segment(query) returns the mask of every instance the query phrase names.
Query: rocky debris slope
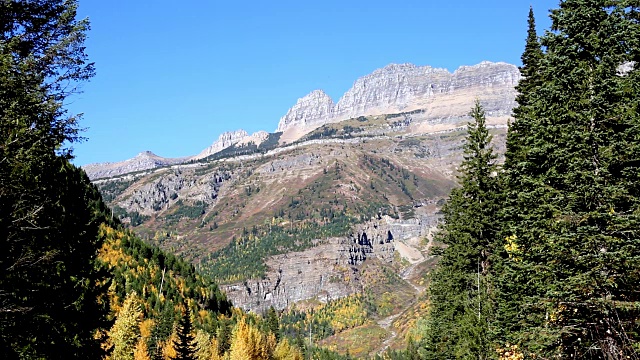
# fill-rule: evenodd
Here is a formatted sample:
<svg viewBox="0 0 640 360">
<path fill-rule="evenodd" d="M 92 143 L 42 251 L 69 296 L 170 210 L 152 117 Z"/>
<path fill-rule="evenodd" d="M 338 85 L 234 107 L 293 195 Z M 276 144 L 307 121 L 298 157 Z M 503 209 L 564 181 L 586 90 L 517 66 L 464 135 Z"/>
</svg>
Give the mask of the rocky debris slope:
<svg viewBox="0 0 640 360">
<path fill-rule="evenodd" d="M 82 166 L 90 179 L 95 180 L 95 179 L 111 177 L 134 172 L 152 169 L 159 167 L 182 163 L 190 158 L 163 158 L 149 151 L 145 151 L 140 153 L 133 158 L 120 162 L 99 163 Z"/>
<path fill-rule="evenodd" d="M 451 73 L 444 69 L 433 68 L 429 66 L 418 66 L 411 64 L 392 64 L 356 80 L 352 88 L 347 91 L 335 105 L 330 97 L 320 90 L 316 90 L 299 100 L 279 122 L 278 131 L 284 132 L 282 139 L 286 141 L 296 140 L 306 133 L 325 124 L 361 116 L 396 113 L 424 109 L 427 118 L 443 118 L 460 117 L 466 115 L 476 99 L 481 101 L 489 117 L 505 117 L 510 115 L 515 103 L 515 88 L 520 78 L 520 74 L 516 66 L 505 63 L 483 62 L 473 66 L 463 66 Z"/>
</svg>

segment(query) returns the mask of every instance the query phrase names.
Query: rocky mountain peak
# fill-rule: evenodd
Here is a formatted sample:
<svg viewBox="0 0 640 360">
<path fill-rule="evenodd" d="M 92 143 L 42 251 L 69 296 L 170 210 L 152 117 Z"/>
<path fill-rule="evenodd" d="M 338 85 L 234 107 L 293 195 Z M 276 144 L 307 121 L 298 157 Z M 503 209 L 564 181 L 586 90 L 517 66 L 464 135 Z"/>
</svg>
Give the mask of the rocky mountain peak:
<svg viewBox="0 0 640 360">
<path fill-rule="evenodd" d="M 134 159 L 139 158 L 156 158 L 159 156 L 157 155 L 151 151 L 147 151 L 149 150 L 141 152 L 134 157 Z"/>
<path fill-rule="evenodd" d="M 210 146 L 197 155 L 192 158 L 199 159 L 207 157 L 216 153 L 241 141 L 241 140 L 249 135 L 246 131 L 242 129 L 238 129 L 238 130 L 227 132 L 220 134 L 217 140 Z"/>
<path fill-rule="evenodd" d="M 376 76 L 380 74 L 402 72 L 410 71 L 415 69 L 419 67 L 415 65 L 410 63 L 406 63 L 398 64 L 392 63 L 387 65 L 382 68 L 374 70 L 369 76 Z"/>
<path fill-rule="evenodd" d="M 390 64 L 356 80 L 353 85 L 340 99 L 335 105 L 329 96 L 320 90 L 314 91 L 297 102 L 280 121 L 277 131 L 285 132 L 282 138 L 291 141 L 324 124 L 362 116 L 401 112 L 425 107 L 436 99 L 445 96 L 450 98 L 465 99 L 488 96 L 496 113 L 509 114 L 514 104 L 515 93 L 514 88 L 520 78 L 520 73 L 515 65 L 485 61 L 473 66 L 462 66 L 452 73 L 445 69 L 414 65 L 409 63 L 401 64 Z M 448 117 L 466 114 L 471 106 L 465 101 L 456 100 L 457 106 L 451 107 L 448 112 L 438 109 L 437 117 Z M 486 93 L 486 88 L 496 88 Z M 494 99 L 497 95 L 501 99 Z"/>
<path fill-rule="evenodd" d="M 91 180 L 102 178 L 111 177 L 133 172 L 153 169 L 158 167 L 182 163 L 189 158 L 165 158 L 157 155 L 150 151 L 144 151 L 139 153 L 134 157 L 125 161 L 90 164 L 82 166 Z"/>
<path fill-rule="evenodd" d="M 292 126 L 313 126 L 331 116 L 334 107 L 334 103 L 330 96 L 326 94 L 323 90 L 314 90 L 307 95 L 298 99 L 296 103 L 280 120 L 278 127 L 276 131 L 283 131 Z"/>
</svg>

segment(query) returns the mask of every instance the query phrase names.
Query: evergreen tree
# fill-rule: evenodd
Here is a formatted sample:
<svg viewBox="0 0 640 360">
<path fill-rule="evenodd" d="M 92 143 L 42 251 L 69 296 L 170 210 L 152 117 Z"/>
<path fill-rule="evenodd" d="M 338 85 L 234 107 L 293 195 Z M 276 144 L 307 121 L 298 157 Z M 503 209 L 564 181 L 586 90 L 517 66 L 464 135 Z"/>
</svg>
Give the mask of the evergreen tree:
<svg viewBox="0 0 640 360">
<path fill-rule="evenodd" d="M 268 330 L 268 331 L 274 335 L 277 341 L 280 339 L 280 327 L 279 322 L 278 315 L 275 309 L 271 306 L 268 311 L 267 314 L 266 319 L 265 319 Z"/>
<path fill-rule="evenodd" d="M 438 266 L 433 275 L 429 290 L 432 306 L 430 317 L 432 333 L 427 335 L 426 347 L 431 358 L 454 358 L 485 359 L 492 353 L 487 336 L 488 330 L 488 318 L 491 314 L 490 293 L 487 280 L 491 272 L 491 261 L 498 224 L 496 217 L 500 203 L 497 198 L 498 188 L 496 157 L 490 144 L 491 137 L 486 126 L 484 110 L 477 101 L 471 113 L 473 121 L 468 124 L 468 133 L 464 147 L 464 159 L 460 167 L 460 179 L 461 187 L 453 190 L 447 203 L 443 208 L 444 224 L 436 240 L 446 245 Z"/>
<path fill-rule="evenodd" d="M 533 90 L 542 84 L 540 65 L 544 55 L 537 35 L 533 7 L 529 8 L 527 37 L 525 45 L 525 49 L 521 57 L 522 65 L 519 69 L 522 77 L 515 89 L 519 92 L 515 99 L 519 105 L 513 110 L 515 119 L 509 126 L 507 137 L 507 146 L 511 148 L 505 161 L 506 166 L 516 166 L 522 159 L 524 150 L 521 138 L 527 136 L 527 133 L 530 129 L 529 122 L 532 121 L 529 116 L 530 114 L 530 109 L 529 105 Z"/>
<path fill-rule="evenodd" d="M 183 306 L 185 310 L 178 324 L 177 333 L 177 338 L 174 344 L 174 348 L 177 354 L 175 358 L 177 360 L 195 360 L 195 338 L 192 332 L 192 325 L 189 308 L 186 302 L 184 302 Z"/>
<path fill-rule="evenodd" d="M 528 130 L 518 138 L 519 148 L 508 144 L 507 159 L 519 159 L 505 164 L 508 189 L 506 198 L 503 266 L 500 271 L 498 325 L 503 342 L 520 344 L 525 354 L 533 353 L 540 357 L 611 358 L 637 357 L 640 298 L 637 288 L 640 279 L 640 240 L 638 231 L 640 208 L 640 173 L 636 170 L 640 161 L 640 91 L 638 79 L 638 4 L 632 1 L 566 0 L 551 14 L 552 28 L 540 40 L 546 51 L 537 67 L 541 81 L 537 86 L 525 87 L 515 111 L 515 124 L 524 119 Z"/>
<path fill-rule="evenodd" d="M 64 147 L 78 139 L 77 117 L 69 115 L 63 107 L 64 99 L 74 91 L 76 84 L 91 77 L 94 67 L 87 62 L 83 44 L 89 22 L 75 20 L 77 5 L 75 1 L 55 0 L 25 1 L 27 0 L 0 1 L 0 135 L 0 286 L 0 352 L 7 358 L 100 358 L 101 352 L 98 341 L 94 339 L 95 330 L 105 327 L 105 307 L 96 298 L 107 291 L 98 285 L 106 275 L 96 269 L 95 256 L 103 241 L 98 238 L 98 225 L 107 220 L 106 210 L 97 191 L 83 172 L 68 162 L 72 152 Z"/>
<path fill-rule="evenodd" d="M 162 350 L 160 344 L 168 338 L 172 333 L 174 322 L 173 303 L 169 301 L 165 301 L 164 309 L 155 320 L 155 323 L 150 336 L 149 336 L 147 344 L 149 354 L 152 359 L 157 360 L 162 359 Z"/>
</svg>

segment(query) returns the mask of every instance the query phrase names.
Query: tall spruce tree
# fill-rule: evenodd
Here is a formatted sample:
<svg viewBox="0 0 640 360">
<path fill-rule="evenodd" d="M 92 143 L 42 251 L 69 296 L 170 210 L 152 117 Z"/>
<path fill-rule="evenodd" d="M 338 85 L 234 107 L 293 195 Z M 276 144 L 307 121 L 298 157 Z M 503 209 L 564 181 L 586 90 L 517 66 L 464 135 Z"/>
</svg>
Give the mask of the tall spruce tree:
<svg viewBox="0 0 640 360">
<path fill-rule="evenodd" d="M 192 332 L 192 325 L 189 308 L 186 301 L 183 302 L 184 312 L 178 324 L 177 333 L 177 338 L 173 345 L 176 352 L 175 360 L 194 360 L 196 351 L 195 346 L 195 338 Z"/>
<path fill-rule="evenodd" d="M 102 242 L 98 237 L 98 225 L 107 220 L 105 207 L 98 192 L 83 172 L 69 163 L 72 152 L 64 147 L 78 138 L 77 117 L 68 114 L 62 105 L 78 83 L 91 78 L 94 66 L 87 62 L 83 44 L 89 22 L 75 20 L 77 3 L 71 0 L 12 0 L 0 2 L 0 249 L 0 352 L 6 359 L 21 358 L 100 358 L 101 349 L 94 337 L 96 328 L 104 327 L 106 301 L 98 302 L 97 296 L 106 292 L 99 285 L 105 275 L 96 269 L 95 259 Z"/>
<path fill-rule="evenodd" d="M 510 124 L 507 136 L 507 145 L 511 150 L 505 160 L 505 164 L 509 166 L 513 163 L 517 163 L 522 160 L 523 152 L 521 137 L 527 136 L 527 131 L 531 129 L 528 124 L 530 112 L 530 107 L 527 105 L 531 102 L 529 98 L 536 87 L 541 85 L 542 81 L 542 77 L 540 71 L 540 64 L 544 55 L 537 35 L 535 19 L 533 8 L 529 8 L 527 37 L 525 45 L 525 49 L 521 57 L 523 66 L 519 67 L 521 75 L 521 79 L 516 87 L 518 93 L 516 100 L 519 106 L 514 109 L 515 120 Z"/>
<path fill-rule="evenodd" d="M 498 186 L 496 157 L 490 144 L 492 138 L 486 126 L 484 110 L 478 101 L 470 114 L 474 118 L 468 125 L 468 133 L 464 147 L 464 159 L 461 165 L 459 178 L 461 187 L 453 190 L 447 203 L 443 208 L 444 224 L 436 240 L 446 245 L 432 279 L 429 290 L 432 306 L 430 313 L 431 330 L 426 345 L 429 358 L 487 359 L 494 353 L 488 338 L 488 326 L 492 312 L 490 284 L 488 280 L 491 274 L 492 256 L 498 224 L 496 216 L 500 205 Z"/>
<path fill-rule="evenodd" d="M 519 344 L 524 353 L 544 358 L 637 358 L 640 294 L 637 290 L 640 282 L 640 242 L 639 234 L 640 196 L 640 142 L 640 90 L 638 81 L 638 5 L 628 1 L 588 0 L 565 0 L 551 13 L 552 27 L 540 40 L 546 51 L 538 65 L 536 86 L 522 86 L 514 124 L 526 125 L 526 131 L 519 134 L 516 144 L 509 143 L 506 156 L 505 171 L 507 181 L 503 261 L 500 269 L 498 327 L 502 341 Z"/>
</svg>

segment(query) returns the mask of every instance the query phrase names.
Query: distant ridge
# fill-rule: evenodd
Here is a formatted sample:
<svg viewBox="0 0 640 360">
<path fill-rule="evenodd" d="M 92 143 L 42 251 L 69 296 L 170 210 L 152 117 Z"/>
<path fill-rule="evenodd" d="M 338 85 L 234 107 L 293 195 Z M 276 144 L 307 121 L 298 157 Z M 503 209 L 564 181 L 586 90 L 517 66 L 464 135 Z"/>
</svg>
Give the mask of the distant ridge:
<svg viewBox="0 0 640 360">
<path fill-rule="evenodd" d="M 477 65 L 460 67 L 452 73 L 445 69 L 411 64 L 390 64 L 356 80 L 353 85 L 336 103 L 322 90 L 315 90 L 298 100 L 279 121 L 276 131 L 284 133 L 280 137 L 280 144 L 292 142 L 323 125 L 361 116 L 400 113 L 419 109 L 424 110 L 424 117 L 431 119 L 446 119 L 466 116 L 476 99 L 482 102 L 490 122 L 505 124 L 515 104 L 515 87 L 520 79 L 520 74 L 516 66 L 502 62 L 490 62 L 484 61 Z M 244 129 L 222 133 L 215 142 L 197 155 L 179 158 L 163 158 L 149 151 L 142 152 L 132 159 L 119 162 L 90 164 L 82 166 L 91 179 L 96 179 L 116 176 L 132 172 L 152 169 L 206 158 L 234 145 L 245 145 L 251 142 L 258 145 L 267 139 L 269 134 L 263 130 L 250 135 Z"/>
<path fill-rule="evenodd" d="M 187 161 L 190 157 L 176 158 L 165 158 L 157 155 L 150 151 L 143 151 L 133 158 L 119 162 L 111 162 L 90 164 L 82 166 L 82 167 L 88 175 L 91 180 L 95 179 L 116 176 L 132 172 L 147 170 L 180 163 Z"/>
</svg>

